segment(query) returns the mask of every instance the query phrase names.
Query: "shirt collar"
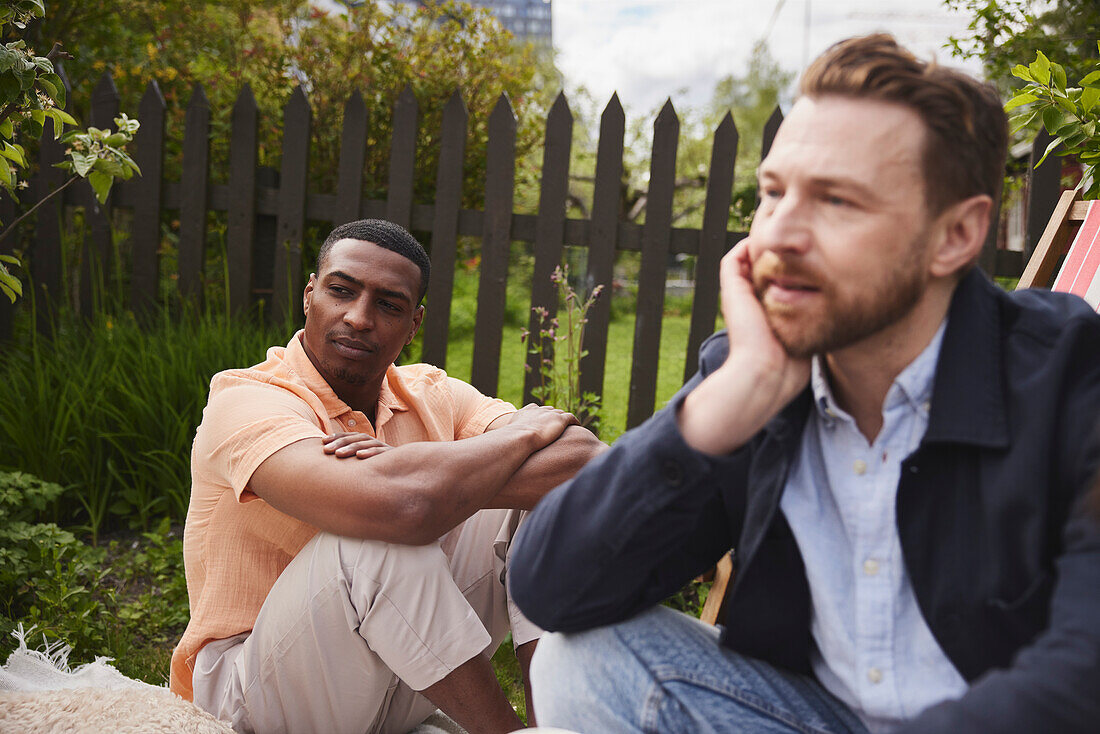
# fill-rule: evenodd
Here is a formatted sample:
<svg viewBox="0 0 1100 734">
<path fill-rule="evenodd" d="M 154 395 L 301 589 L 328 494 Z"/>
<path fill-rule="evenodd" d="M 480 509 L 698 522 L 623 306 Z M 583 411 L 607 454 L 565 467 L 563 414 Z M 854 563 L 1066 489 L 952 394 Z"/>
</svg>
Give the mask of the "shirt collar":
<svg viewBox="0 0 1100 734">
<path fill-rule="evenodd" d="M 907 403 L 913 411 L 929 412 L 935 374 L 948 321 L 945 317 L 930 342 L 920 354 L 898 374 L 887 393 L 883 409 L 886 410 Z M 828 424 L 840 418 L 851 420 L 847 413 L 837 405 L 828 380 L 823 358 L 819 355 L 813 355 L 811 363 L 811 387 L 817 412 Z"/>
<path fill-rule="evenodd" d="M 309 390 L 320 398 L 330 418 L 335 418 L 353 410 L 338 397 L 324 378 L 318 371 L 306 353 L 302 341 L 304 330 L 299 330 L 291 339 L 287 346 L 285 353 L 286 364 L 302 381 Z M 404 391 L 396 366 L 390 365 L 381 385 L 376 413 L 376 423 L 380 425 L 388 413 L 409 411 L 408 403 L 390 386 L 392 381 L 399 391 Z"/>
</svg>

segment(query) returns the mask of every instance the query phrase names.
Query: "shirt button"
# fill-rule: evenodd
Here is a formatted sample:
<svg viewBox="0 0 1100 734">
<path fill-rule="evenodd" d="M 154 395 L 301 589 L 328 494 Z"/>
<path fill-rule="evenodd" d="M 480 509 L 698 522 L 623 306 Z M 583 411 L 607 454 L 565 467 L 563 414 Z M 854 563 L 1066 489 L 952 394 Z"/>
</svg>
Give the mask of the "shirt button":
<svg viewBox="0 0 1100 734">
<path fill-rule="evenodd" d="M 355 419 L 349 419 L 348 424 L 350 426 L 354 426 L 357 424 L 356 423 Z"/>
<path fill-rule="evenodd" d="M 863 564 L 863 572 L 869 576 L 876 576 L 879 570 L 879 563 L 874 559 L 866 559 Z"/>
<path fill-rule="evenodd" d="M 866 472 L 867 466 L 866 461 L 859 459 L 854 462 L 853 467 L 854 472 L 858 475 L 862 475 Z"/>
<path fill-rule="evenodd" d="M 883 678 L 883 674 L 881 670 L 877 667 L 873 667 L 868 670 L 867 675 L 869 681 L 873 684 L 877 684 L 881 682 Z"/>
</svg>

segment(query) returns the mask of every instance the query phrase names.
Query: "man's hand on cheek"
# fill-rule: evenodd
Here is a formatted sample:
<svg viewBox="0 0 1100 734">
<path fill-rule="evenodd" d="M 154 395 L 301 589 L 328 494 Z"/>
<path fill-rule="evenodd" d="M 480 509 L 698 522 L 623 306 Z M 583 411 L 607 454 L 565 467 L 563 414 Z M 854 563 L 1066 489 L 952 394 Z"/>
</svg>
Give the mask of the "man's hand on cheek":
<svg viewBox="0 0 1100 734">
<path fill-rule="evenodd" d="M 366 459 L 393 448 L 369 434 L 363 433 L 336 433 L 325 436 L 322 440 L 324 453 L 333 455 L 339 458 L 351 458 Z"/>
</svg>

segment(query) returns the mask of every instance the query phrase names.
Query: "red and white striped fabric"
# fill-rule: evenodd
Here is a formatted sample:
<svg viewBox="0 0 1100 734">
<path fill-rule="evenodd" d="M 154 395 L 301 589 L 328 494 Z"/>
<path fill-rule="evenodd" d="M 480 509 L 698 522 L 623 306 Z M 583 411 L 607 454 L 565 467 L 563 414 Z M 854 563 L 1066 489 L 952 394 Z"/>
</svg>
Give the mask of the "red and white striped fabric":
<svg viewBox="0 0 1100 734">
<path fill-rule="evenodd" d="M 1086 216 L 1067 254 L 1062 267 L 1055 280 L 1051 290 L 1067 292 L 1081 296 L 1095 309 L 1100 311 L 1100 205 L 1100 201 L 1091 201 Z"/>
</svg>

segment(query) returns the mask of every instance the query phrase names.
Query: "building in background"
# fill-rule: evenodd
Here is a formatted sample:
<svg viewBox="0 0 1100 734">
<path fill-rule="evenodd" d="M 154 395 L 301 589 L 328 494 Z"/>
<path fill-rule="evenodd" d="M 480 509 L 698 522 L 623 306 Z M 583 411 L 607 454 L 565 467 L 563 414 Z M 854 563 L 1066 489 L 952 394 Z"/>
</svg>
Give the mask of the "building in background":
<svg viewBox="0 0 1100 734">
<path fill-rule="evenodd" d="M 496 16 L 504 28 L 513 33 L 518 41 L 531 43 L 537 47 L 552 47 L 551 0 L 463 0 L 474 7 L 486 9 Z M 417 6 L 424 4 L 424 0 L 394 0 L 400 3 Z"/>
</svg>

